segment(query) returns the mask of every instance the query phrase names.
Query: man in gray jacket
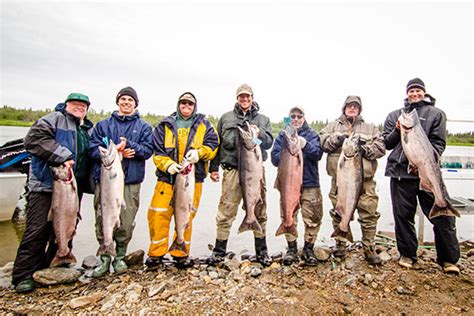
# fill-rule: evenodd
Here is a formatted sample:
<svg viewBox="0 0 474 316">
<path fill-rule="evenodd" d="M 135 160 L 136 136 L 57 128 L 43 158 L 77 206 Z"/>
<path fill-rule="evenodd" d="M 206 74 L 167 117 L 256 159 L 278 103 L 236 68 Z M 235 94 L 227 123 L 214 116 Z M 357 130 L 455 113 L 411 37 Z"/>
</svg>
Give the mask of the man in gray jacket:
<svg viewBox="0 0 474 316">
<path fill-rule="evenodd" d="M 237 100 L 233 110 L 226 113 L 219 119 L 217 130 L 221 141 L 216 158 L 211 161 L 210 169 L 211 175 L 211 180 L 215 182 L 219 180 L 219 164 L 224 170 L 222 188 L 222 193 L 216 218 L 217 226 L 217 231 L 216 242 L 211 257 L 208 258 L 208 263 L 214 265 L 225 256 L 230 229 L 232 224 L 235 219 L 239 205 L 242 199 L 242 189 L 239 181 L 238 158 L 238 146 L 239 132 L 237 127 L 243 127 L 247 122 L 257 128 L 258 132 L 258 138 L 261 142 L 260 146 L 262 150 L 262 158 L 264 162 L 268 155 L 266 150 L 270 149 L 273 143 L 273 137 L 271 131 L 271 124 L 269 118 L 259 113 L 260 107 L 253 99 L 253 92 L 251 87 L 245 83 L 238 87 L 236 94 Z M 254 232 L 256 255 L 257 259 L 263 266 L 269 266 L 271 263 L 268 253 L 265 234 L 265 228 L 267 219 L 266 210 L 266 188 L 263 184 L 261 194 L 262 202 L 256 205 L 255 213 L 257 220 L 263 229 L 263 233 Z M 263 179 L 265 183 L 265 175 Z"/>
<path fill-rule="evenodd" d="M 374 177 L 377 166 L 377 159 L 382 157 L 385 153 L 385 146 L 380 132 L 377 127 L 370 123 L 366 123 L 360 115 L 362 108 L 361 98 L 357 96 L 348 96 L 345 101 L 342 110 L 342 115 L 335 121 L 328 124 L 320 133 L 322 149 L 328 154 L 326 168 L 328 173 L 332 178 L 332 183 L 329 197 L 333 205 L 333 209 L 330 212 L 333 222 L 334 229 L 339 225 L 341 218 L 335 210 L 337 202 L 337 187 L 336 183 L 337 173 L 337 164 L 341 151 L 342 145 L 345 139 L 352 133 L 359 135 L 362 143 L 361 150 L 363 159 L 364 179 L 363 188 L 357 204 L 358 220 L 361 226 L 365 258 L 371 264 L 379 264 L 381 261 L 380 257 L 374 251 L 377 221 L 381 214 L 377 212 L 378 200 L 378 196 L 376 192 L 376 184 Z M 337 257 L 346 257 L 346 241 L 336 237 L 336 250 L 333 254 Z"/>
</svg>

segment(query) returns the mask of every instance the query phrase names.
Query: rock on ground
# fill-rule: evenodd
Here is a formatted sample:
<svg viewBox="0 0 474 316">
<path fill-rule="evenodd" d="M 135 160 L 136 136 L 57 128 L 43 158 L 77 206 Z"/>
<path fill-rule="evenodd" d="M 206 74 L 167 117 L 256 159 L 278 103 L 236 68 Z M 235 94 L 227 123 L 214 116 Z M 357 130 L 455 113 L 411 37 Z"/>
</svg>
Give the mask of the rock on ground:
<svg viewBox="0 0 474 316">
<path fill-rule="evenodd" d="M 76 282 L 81 275 L 81 272 L 75 269 L 59 267 L 60 268 L 49 268 L 37 271 L 33 275 L 33 279 L 38 283 L 44 285 L 52 285 L 70 283 Z"/>
</svg>

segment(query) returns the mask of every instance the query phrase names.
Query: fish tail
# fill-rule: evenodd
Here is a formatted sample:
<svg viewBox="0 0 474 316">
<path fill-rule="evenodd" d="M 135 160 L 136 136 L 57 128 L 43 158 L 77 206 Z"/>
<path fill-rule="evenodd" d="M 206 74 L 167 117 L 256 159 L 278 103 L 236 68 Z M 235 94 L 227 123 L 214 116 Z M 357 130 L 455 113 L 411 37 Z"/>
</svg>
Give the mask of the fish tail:
<svg viewBox="0 0 474 316">
<path fill-rule="evenodd" d="M 434 204 L 429 214 L 429 219 L 431 219 L 440 216 L 455 216 L 460 217 L 460 214 L 449 201 L 450 200 L 446 200 L 447 205 L 445 207 L 441 207 L 436 204 Z"/>
<path fill-rule="evenodd" d="M 353 242 L 353 238 L 350 227 L 349 225 L 347 231 L 344 231 L 338 226 L 332 234 L 331 237 L 340 237 L 345 239 L 351 242 Z"/>
<path fill-rule="evenodd" d="M 103 244 L 102 244 L 99 249 L 98 253 L 103 254 L 110 254 L 112 256 L 116 256 L 116 251 L 113 242 L 107 245 Z"/>
<path fill-rule="evenodd" d="M 277 230 L 275 236 L 278 236 L 284 234 L 289 234 L 297 238 L 298 236 L 297 230 L 295 225 L 294 222 L 291 226 L 287 227 L 282 223 Z"/>
<path fill-rule="evenodd" d="M 254 221 L 250 222 L 251 223 L 246 222 L 246 221 L 245 217 L 244 219 L 238 230 L 238 233 L 241 233 L 245 231 L 251 230 L 255 232 L 263 233 L 263 230 L 261 226 L 255 218 Z"/>
<path fill-rule="evenodd" d="M 53 259 L 50 264 L 50 267 L 56 267 L 70 264 L 74 264 L 78 262 L 77 261 L 75 257 L 70 250 L 69 253 L 65 256 L 60 257 L 58 253 L 57 253 Z"/>
<path fill-rule="evenodd" d="M 187 252 L 186 245 L 184 241 L 180 243 L 176 238 L 170 247 L 169 250 L 169 252 L 178 250 L 184 252 L 185 254 L 189 254 Z"/>
</svg>

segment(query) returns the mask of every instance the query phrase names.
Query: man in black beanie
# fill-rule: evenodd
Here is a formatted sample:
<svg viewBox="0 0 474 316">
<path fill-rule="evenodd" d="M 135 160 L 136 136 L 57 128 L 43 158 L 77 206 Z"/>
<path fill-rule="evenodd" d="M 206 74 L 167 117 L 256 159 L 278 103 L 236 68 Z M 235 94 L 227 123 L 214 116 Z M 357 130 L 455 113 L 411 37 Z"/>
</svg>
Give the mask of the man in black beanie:
<svg viewBox="0 0 474 316">
<path fill-rule="evenodd" d="M 103 243 L 104 238 L 102 230 L 102 219 L 100 207 L 100 167 L 101 163 L 99 151 L 99 147 L 107 148 L 107 143 L 112 140 L 123 157 L 122 166 L 125 175 L 124 198 L 126 206 L 120 213 L 120 225 L 114 233 L 113 238 L 116 245 L 116 255 L 112 263 L 111 254 L 104 252 L 99 253 L 101 260 L 101 265 L 94 270 L 93 277 L 101 277 L 108 274 L 111 262 L 115 273 L 124 273 L 128 268 L 124 260 L 129 242 L 130 242 L 135 224 L 135 217 L 139 207 L 140 185 L 144 178 L 146 161 L 153 153 L 152 130 L 151 126 L 141 118 L 136 109 L 139 101 L 136 91 L 131 87 L 125 87 L 118 92 L 116 99 L 118 110 L 113 112 L 110 117 L 96 124 L 92 134 L 90 144 L 90 155 L 94 162 L 93 175 L 96 185 L 94 201 L 94 207 L 96 211 L 96 235 L 99 245 Z"/>
<path fill-rule="evenodd" d="M 414 224 L 414 219 L 416 211 L 418 198 L 422 210 L 427 218 L 434 201 L 434 197 L 431 193 L 420 189 L 420 178 L 416 175 L 408 173 L 408 161 L 402 149 L 400 128 L 397 122 L 402 111 L 411 111 L 415 108 L 420 119 L 421 126 L 438 155 L 441 156 L 446 146 L 446 116 L 444 112 L 435 106 L 435 98 L 426 93 L 424 82 L 417 77 L 408 82 L 406 89 L 407 97 L 404 101 L 404 107 L 389 114 L 385 121 L 383 134 L 386 150 L 393 150 L 388 157 L 385 175 L 391 178 L 390 186 L 393 212 L 395 223 L 395 228 L 397 247 L 400 254 L 399 265 L 410 269 L 417 260 L 416 250 L 418 246 Z M 439 216 L 428 220 L 433 224 L 436 251 L 438 263 L 446 273 L 459 274 L 459 269 L 456 264 L 460 256 L 459 244 L 456 235 L 455 217 L 449 216 Z"/>
</svg>

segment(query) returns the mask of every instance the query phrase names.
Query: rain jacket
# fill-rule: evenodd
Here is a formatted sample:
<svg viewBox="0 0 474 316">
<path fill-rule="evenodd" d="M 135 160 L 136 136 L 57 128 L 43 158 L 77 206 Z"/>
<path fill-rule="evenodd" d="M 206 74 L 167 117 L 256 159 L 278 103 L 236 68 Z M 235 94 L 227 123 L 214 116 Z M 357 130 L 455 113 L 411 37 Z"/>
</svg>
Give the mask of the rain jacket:
<svg viewBox="0 0 474 316">
<path fill-rule="evenodd" d="M 426 93 L 425 99 L 419 102 L 410 104 L 406 98 L 404 101 L 404 107 L 390 113 L 385 120 L 383 134 L 384 142 L 388 150 L 392 150 L 387 159 L 387 163 L 385 171 L 385 176 L 396 178 L 404 178 L 417 179 L 418 175 L 408 174 L 408 161 L 403 151 L 400 139 L 400 131 L 395 127 L 402 110 L 409 112 L 415 108 L 420 119 L 421 126 L 431 143 L 436 152 L 441 156 L 445 149 L 446 145 L 446 114 L 440 109 L 435 107 L 436 99 Z"/>
<path fill-rule="evenodd" d="M 254 101 L 249 111 L 245 115 L 240 108 L 239 104 L 235 104 L 233 111 L 230 111 L 222 115 L 218 122 L 217 130 L 220 138 L 221 144 L 215 159 L 211 160 L 210 171 L 218 171 L 219 165 L 220 163 L 224 166 L 237 169 L 238 167 L 238 150 L 239 132 L 237 128 L 238 126 L 245 127 L 246 122 L 258 126 L 260 133 L 258 137 L 262 142 L 260 146 L 262 150 L 262 158 L 264 162 L 268 155 L 266 150 L 270 149 L 273 143 L 273 138 L 271 130 L 271 123 L 268 117 L 259 113 L 259 105 Z"/>
<path fill-rule="evenodd" d="M 305 121 L 300 129 L 298 129 L 298 135 L 306 139 L 307 143 L 303 149 L 303 188 L 312 187 L 320 187 L 319 179 L 318 162 L 322 157 L 323 153 L 320 143 L 320 139 L 318 134 L 314 130 L 310 128 L 306 121 Z M 275 140 L 271 152 L 271 161 L 274 166 L 278 167 L 280 160 L 281 151 L 284 140 L 284 134 L 282 130 Z"/>
<path fill-rule="evenodd" d="M 95 182 L 100 182 L 100 176 L 101 160 L 99 150 L 99 146 L 106 148 L 104 138 L 111 140 L 116 144 L 120 143 L 120 137 L 124 137 L 127 139 L 125 148 L 129 148 L 135 150 L 135 157 L 130 159 L 124 158 L 122 161 L 122 168 L 124 172 L 125 180 L 125 184 L 137 184 L 143 182 L 145 174 L 145 161 L 150 158 L 153 152 L 152 141 L 152 129 L 150 125 L 140 118 L 138 111 L 131 115 L 127 116 L 119 115 L 118 111 L 114 111 L 110 117 L 99 122 L 94 128 L 90 142 L 90 155 L 94 162 L 93 169 L 93 175 Z"/>
<path fill-rule="evenodd" d="M 326 168 L 329 176 L 334 177 L 337 175 L 337 163 L 343 147 L 338 147 L 338 136 L 343 135 L 350 135 L 352 132 L 359 136 L 366 152 L 363 158 L 364 179 L 373 178 L 377 168 L 377 163 L 376 159 L 381 158 L 385 153 L 385 145 L 381 133 L 375 125 L 366 123 L 360 115 L 355 118 L 352 124 L 343 113 L 338 119 L 330 123 L 320 131 L 321 144 L 324 152 L 328 153 Z M 353 101 L 348 97 L 344 106 Z"/>
<path fill-rule="evenodd" d="M 93 123 L 85 117 L 83 124 L 80 125 L 79 119 L 65 111 L 65 103 L 61 103 L 56 106 L 55 111 L 46 115 L 35 122 L 28 132 L 24 140 L 24 144 L 25 148 L 32 156 L 29 175 L 29 189 L 33 192 L 52 192 L 52 188 L 53 180 L 50 166 L 57 166 L 71 159 L 75 161 L 73 168 L 75 176 L 90 174 L 90 164 L 85 153 L 88 149 L 88 143 Z M 87 179 L 79 179 L 76 180 L 87 183 Z M 78 132 L 78 128 L 82 129 Z"/>
<path fill-rule="evenodd" d="M 180 129 L 178 129 L 176 121 L 178 118 L 177 112 L 172 113 L 171 115 L 162 120 L 154 130 L 153 133 L 154 162 L 157 168 L 156 173 L 158 180 L 174 185 L 175 175 L 170 175 L 167 171 L 170 166 L 174 163 L 181 163 L 182 157 L 191 149 L 198 150 L 199 160 L 195 165 L 195 176 L 196 182 L 203 182 L 206 177 L 208 170 L 208 161 L 213 159 L 216 155 L 219 144 L 219 138 L 215 129 L 203 114 L 196 113 L 197 109 L 197 101 L 196 102 L 193 115 L 190 119 L 192 119 L 192 123 L 187 132 L 187 140 L 186 144 L 178 144 Z"/>
</svg>

